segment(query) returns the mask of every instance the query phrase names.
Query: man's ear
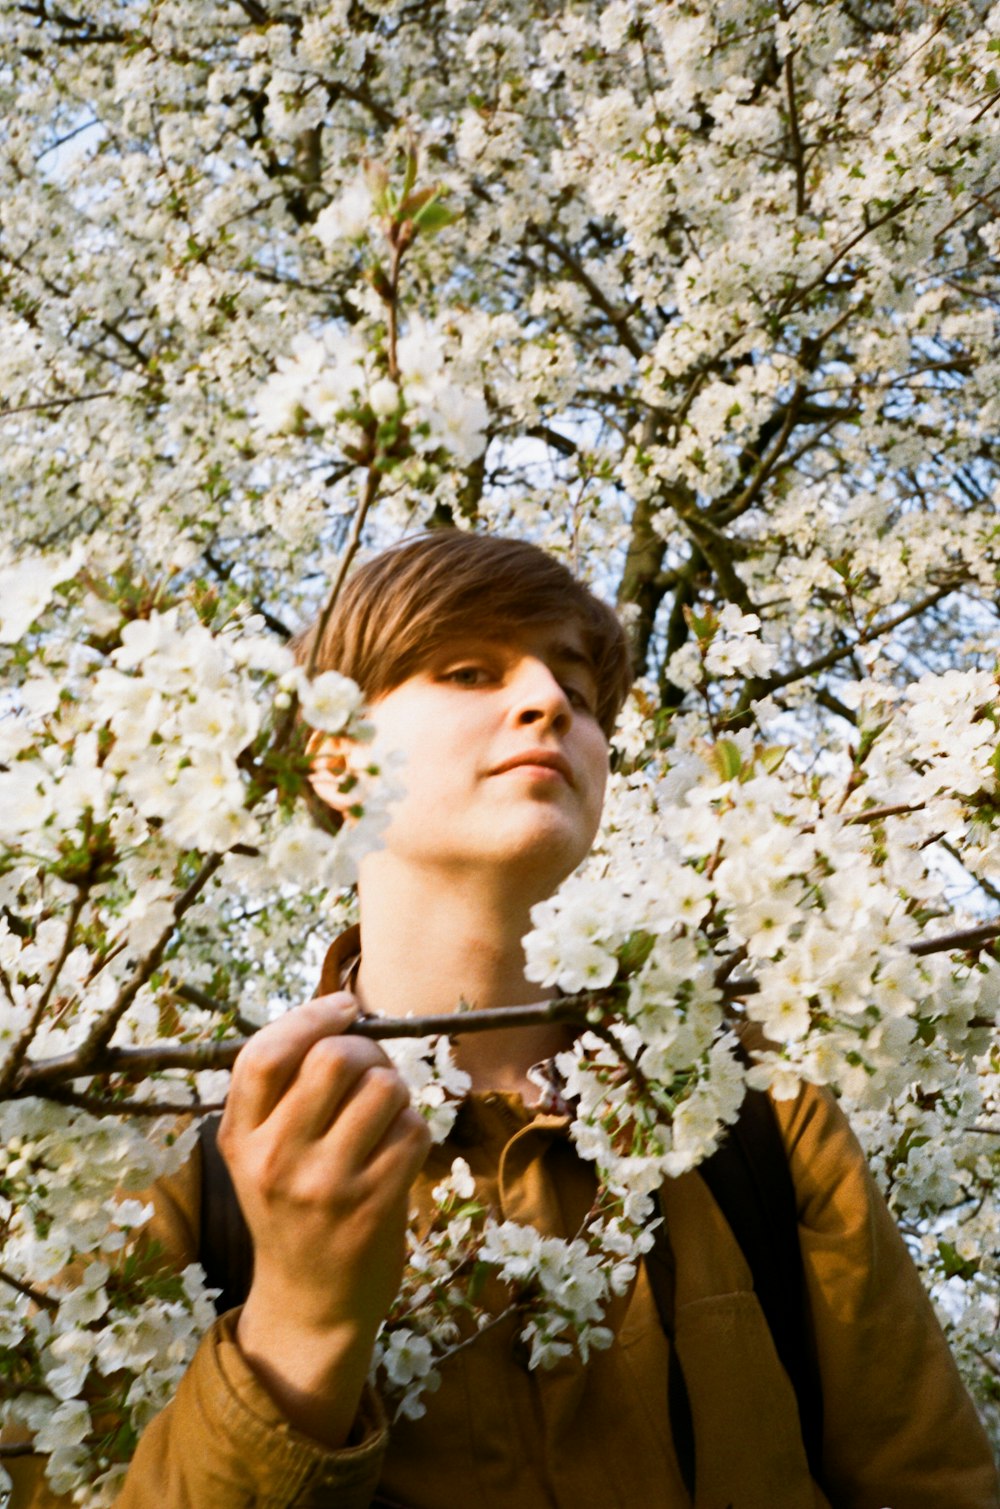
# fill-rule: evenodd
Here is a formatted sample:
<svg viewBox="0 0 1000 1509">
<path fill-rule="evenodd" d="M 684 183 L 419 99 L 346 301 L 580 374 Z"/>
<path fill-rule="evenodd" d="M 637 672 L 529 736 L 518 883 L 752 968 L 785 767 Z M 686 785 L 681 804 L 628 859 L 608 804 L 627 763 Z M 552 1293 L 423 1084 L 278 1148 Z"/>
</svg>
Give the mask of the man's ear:
<svg viewBox="0 0 1000 1509">
<path fill-rule="evenodd" d="M 346 738 L 314 730 L 308 739 L 306 753 L 310 760 L 309 783 L 314 795 L 328 808 L 345 817 L 356 800 L 351 790 L 342 790 L 344 784 L 354 785 L 349 780 L 349 766 L 348 753 L 354 742 Z"/>
</svg>

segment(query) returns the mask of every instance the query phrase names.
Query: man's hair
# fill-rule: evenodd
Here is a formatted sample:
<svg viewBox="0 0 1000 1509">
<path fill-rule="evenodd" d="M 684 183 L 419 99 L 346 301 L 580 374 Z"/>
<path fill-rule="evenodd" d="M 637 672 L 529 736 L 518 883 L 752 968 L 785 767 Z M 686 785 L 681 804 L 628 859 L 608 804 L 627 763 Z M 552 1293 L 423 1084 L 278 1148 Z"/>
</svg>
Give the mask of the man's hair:
<svg viewBox="0 0 1000 1509">
<path fill-rule="evenodd" d="M 349 578 L 321 637 L 313 672 L 335 670 L 355 680 L 369 701 L 379 698 L 421 670 L 444 642 L 469 637 L 515 634 L 526 626 L 570 622 L 579 628 L 596 683 L 596 717 L 609 736 L 633 679 L 625 633 L 615 613 L 548 553 L 526 541 L 441 529 L 405 540 L 362 565 Z M 291 642 L 299 663 L 308 663 L 319 628 L 319 619 Z"/>
</svg>

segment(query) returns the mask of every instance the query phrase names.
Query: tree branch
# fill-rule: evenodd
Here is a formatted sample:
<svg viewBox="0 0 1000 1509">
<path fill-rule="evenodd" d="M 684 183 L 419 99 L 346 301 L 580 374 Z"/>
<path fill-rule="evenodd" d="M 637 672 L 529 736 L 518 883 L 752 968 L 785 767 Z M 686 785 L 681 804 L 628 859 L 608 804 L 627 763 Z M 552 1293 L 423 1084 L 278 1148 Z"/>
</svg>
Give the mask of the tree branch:
<svg viewBox="0 0 1000 1509">
<path fill-rule="evenodd" d="M 36 1033 L 43 1019 L 63 967 L 73 946 L 78 921 L 86 901 L 88 892 L 85 886 L 79 885 L 69 909 L 64 936 L 60 951 L 26 1025 L 11 1049 L 0 1075 L 0 1098 L 4 1095 L 15 1082 Z"/>
<path fill-rule="evenodd" d="M 806 207 L 805 165 L 803 144 L 800 131 L 793 65 L 794 50 L 786 54 L 784 70 L 789 112 L 789 131 L 796 182 L 796 215 L 804 214 Z"/>
<path fill-rule="evenodd" d="M 120 1019 L 131 1005 L 139 991 L 157 967 L 180 919 L 194 902 L 223 861 L 225 853 L 215 853 L 204 861 L 199 871 L 174 903 L 172 922 L 164 928 L 154 945 L 136 967 L 131 978 L 122 987 L 113 1003 L 104 1014 L 98 1017 L 75 1053 L 79 1060 L 81 1073 L 86 1073 L 91 1062 L 102 1055 Z"/>
<path fill-rule="evenodd" d="M 313 674 L 321 645 L 352 561 L 359 547 L 363 528 L 367 515 L 377 495 L 382 475 L 373 467 L 369 467 L 364 493 L 353 518 L 350 533 L 341 557 L 337 575 L 316 625 L 306 670 L 309 677 Z"/>
<path fill-rule="evenodd" d="M 247 1039 L 235 1038 L 219 1042 L 171 1043 L 147 1047 L 105 1047 L 98 1062 L 81 1064 L 78 1050 L 26 1067 L 15 1091 L 17 1097 L 47 1093 L 47 1086 L 94 1074 L 146 1074 L 173 1067 L 193 1071 L 231 1067 Z M 453 1012 L 414 1018 L 360 1017 L 346 1029 L 347 1035 L 358 1035 L 375 1041 L 444 1035 L 456 1036 L 505 1028 L 563 1023 L 585 1024 L 588 1011 L 610 1001 L 610 995 L 598 992 L 511 1007 Z"/>
<path fill-rule="evenodd" d="M 617 333 L 622 343 L 632 356 L 639 359 L 645 355 L 644 348 L 630 328 L 626 315 L 615 307 L 590 276 L 576 257 L 534 222 L 528 228 L 541 245 L 558 257 L 580 285 L 589 295 L 593 303 L 605 316 Z"/>
<path fill-rule="evenodd" d="M 794 666 L 784 672 L 754 682 L 751 700 L 755 700 L 791 683 L 826 669 L 854 653 L 860 645 L 864 645 L 892 631 L 903 623 L 922 613 L 956 590 L 960 584 L 956 582 L 949 582 L 888 621 L 874 625 L 848 644 L 826 653 L 803 665 Z"/>
<path fill-rule="evenodd" d="M 591 1015 L 616 1009 L 615 987 L 603 991 L 587 992 L 518 1006 L 400 1018 L 364 1017 L 353 1021 L 345 1032 L 376 1041 L 442 1036 L 453 1037 L 502 1029 L 559 1024 L 592 1027 Z M 8 1098 L 49 1095 L 50 1089 L 83 1077 L 110 1074 L 140 1076 L 168 1069 L 199 1070 L 231 1068 L 247 1039 L 235 1038 L 219 1042 L 171 1043 L 141 1047 L 105 1047 L 99 1056 L 83 1064 L 79 1050 L 26 1066 Z M 907 945 L 909 953 L 918 956 L 953 950 L 978 951 L 1000 936 L 1000 921 Z M 732 1001 L 759 992 L 756 980 L 724 980 L 720 985 L 725 999 Z M 203 1110 L 209 1107 L 188 1108 L 169 1104 L 165 1111 Z M 125 1109 L 108 1101 L 107 1112 Z"/>
<path fill-rule="evenodd" d="M 783 319 L 815 289 L 825 283 L 829 275 L 850 250 L 872 232 L 900 214 L 911 205 L 918 196 L 918 190 L 913 190 L 873 219 L 866 219 L 862 229 L 846 239 L 823 268 L 805 285 L 793 288 L 777 307 L 776 318 Z"/>
<path fill-rule="evenodd" d="M 32 1301 L 41 1308 L 54 1312 L 58 1309 L 58 1300 L 31 1286 L 3 1270 L 0 1270 L 0 1283 L 4 1283 Z"/>
<path fill-rule="evenodd" d="M 44 1092 L 45 1099 L 70 1107 L 84 1110 L 95 1116 L 120 1115 L 158 1117 L 169 1116 L 204 1115 L 223 1110 L 226 1102 L 203 1102 L 196 1100 L 187 1102 L 122 1099 L 79 1092 L 60 1086 L 49 1086 Z"/>
<path fill-rule="evenodd" d="M 914 943 L 908 945 L 909 952 L 916 956 L 924 956 L 939 952 L 962 949 L 972 951 L 976 951 L 1000 937 L 1000 924 L 995 922 L 982 925 L 972 929 L 958 931 L 935 938 Z"/>
<path fill-rule="evenodd" d="M 0 409 L 0 419 L 19 414 L 65 407 L 97 399 L 116 396 L 116 389 L 106 389 L 89 393 L 14 406 Z"/>
<path fill-rule="evenodd" d="M 977 886 L 993 901 L 1000 902 L 1000 887 L 983 876 L 977 874 L 973 871 L 969 870 L 960 851 L 946 839 L 941 839 L 941 847 L 963 867 Z"/>
<path fill-rule="evenodd" d="M 219 1001 L 201 989 L 182 982 L 174 987 L 174 992 L 179 998 L 216 1014 L 232 1014 L 234 1026 L 245 1035 L 250 1036 L 257 1028 L 257 1024 L 242 1016 L 235 1007 Z"/>
</svg>

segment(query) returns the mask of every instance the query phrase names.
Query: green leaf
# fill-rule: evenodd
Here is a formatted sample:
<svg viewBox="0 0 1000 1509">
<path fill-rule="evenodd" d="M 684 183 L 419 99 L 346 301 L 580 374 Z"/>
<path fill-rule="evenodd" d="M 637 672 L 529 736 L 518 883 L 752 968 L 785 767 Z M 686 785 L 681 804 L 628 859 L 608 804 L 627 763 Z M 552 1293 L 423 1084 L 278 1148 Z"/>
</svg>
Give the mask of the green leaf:
<svg viewBox="0 0 1000 1509">
<path fill-rule="evenodd" d="M 787 747 L 778 745 L 764 747 L 757 751 L 757 759 L 767 773 L 773 773 L 781 766 L 788 752 Z"/>
<path fill-rule="evenodd" d="M 407 153 L 406 166 L 402 191 L 402 199 L 404 203 L 412 190 L 416 179 L 418 164 L 418 155 L 415 149 L 411 147 Z"/>
<path fill-rule="evenodd" d="M 647 960 L 655 942 L 655 935 L 639 930 L 629 935 L 618 952 L 620 978 L 626 978 L 638 972 Z"/>
<path fill-rule="evenodd" d="M 720 739 L 714 746 L 712 752 L 712 761 L 722 780 L 731 780 L 739 777 L 743 764 L 743 757 L 737 744 L 732 739 Z"/>
<path fill-rule="evenodd" d="M 374 207 L 379 214 L 385 214 L 387 209 L 389 189 L 389 173 L 384 164 L 374 159 L 366 159 L 364 163 L 364 173 Z"/>
<path fill-rule="evenodd" d="M 408 219 L 415 219 L 421 208 L 440 194 L 440 189 L 434 185 L 405 195 L 401 201 L 396 212 L 396 220 L 401 221 Z"/>
<path fill-rule="evenodd" d="M 943 1240 L 938 1241 L 938 1252 L 943 1265 L 946 1278 L 958 1277 L 967 1281 L 972 1279 L 980 1269 L 974 1260 L 962 1258 L 953 1244 Z"/>
<path fill-rule="evenodd" d="M 413 218 L 414 225 L 422 232 L 433 233 L 453 223 L 458 219 L 458 215 L 447 208 L 435 198 L 427 203 Z"/>
</svg>

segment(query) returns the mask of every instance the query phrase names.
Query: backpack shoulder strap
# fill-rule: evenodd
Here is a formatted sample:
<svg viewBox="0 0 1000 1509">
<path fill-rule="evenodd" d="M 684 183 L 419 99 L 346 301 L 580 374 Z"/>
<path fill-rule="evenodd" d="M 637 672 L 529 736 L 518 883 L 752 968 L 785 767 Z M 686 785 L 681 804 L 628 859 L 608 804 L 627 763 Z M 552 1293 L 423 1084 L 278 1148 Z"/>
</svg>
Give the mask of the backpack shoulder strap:
<svg viewBox="0 0 1000 1509">
<path fill-rule="evenodd" d="M 754 1288 L 780 1360 L 792 1384 L 797 1400 L 803 1441 L 812 1474 L 818 1481 L 822 1454 L 823 1407 L 819 1373 L 808 1312 L 798 1228 L 796 1197 L 786 1154 L 770 1099 L 763 1091 L 747 1091 L 738 1119 L 718 1148 L 697 1170 L 710 1190 L 738 1242 L 752 1274 Z"/>
<path fill-rule="evenodd" d="M 216 1115 L 205 1118 L 198 1130 L 202 1166 L 199 1259 L 205 1271 L 207 1286 L 221 1290 L 214 1302 L 216 1311 L 220 1315 L 242 1304 L 248 1295 L 252 1279 L 253 1263 L 252 1239 L 237 1198 L 228 1167 L 218 1147 L 218 1132 L 221 1116 Z"/>
<path fill-rule="evenodd" d="M 771 1334 L 777 1355 L 791 1382 L 797 1401 L 803 1443 L 812 1476 L 821 1483 L 823 1407 L 820 1377 L 808 1313 L 798 1229 L 796 1197 L 785 1150 L 769 1098 L 763 1091 L 747 1090 L 736 1123 L 730 1127 L 716 1151 L 697 1168 L 730 1227 L 750 1268 L 753 1286 Z M 673 1257 L 668 1233 L 662 1223 L 656 1230 L 653 1249 L 647 1258 L 647 1270 L 660 1318 L 669 1337 L 673 1329 Z M 693 1492 L 694 1448 L 688 1400 L 670 1400 L 671 1423 L 681 1472 Z M 687 1394 L 679 1371 L 671 1374 L 670 1389 Z"/>
</svg>

